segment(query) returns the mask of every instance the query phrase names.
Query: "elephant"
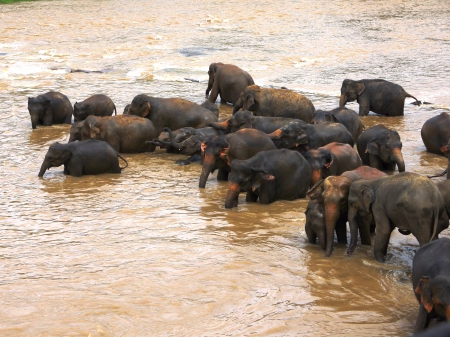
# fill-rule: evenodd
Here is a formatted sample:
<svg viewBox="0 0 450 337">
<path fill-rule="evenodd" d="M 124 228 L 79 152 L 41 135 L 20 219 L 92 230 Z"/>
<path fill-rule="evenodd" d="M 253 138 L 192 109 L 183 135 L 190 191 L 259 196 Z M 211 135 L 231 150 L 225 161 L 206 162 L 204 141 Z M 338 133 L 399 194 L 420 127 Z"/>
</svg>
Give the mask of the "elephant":
<svg viewBox="0 0 450 337">
<path fill-rule="evenodd" d="M 84 119 L 83 121 L 77 122 L 72 123 L 70 130 L 69 143 L 72 142 L 79 140 L 81 140 L 81 131 L 83 127 L 84 123 Z"/>
<path fill-rule="evenodd" d="M 332 142 L 322 147 L 310 150 L 303 155 L 311 167 L 312 172 L 311 185 L 315 184 L 321 180 L 329 176 L 336 176 L 348 171 L 355 169 L 362 165 L 361 159 L 357 153 L 350 145 L 336 142 Z"/>
<path fill-rule="evenodd" d="M 73 113 L 75 121 L 81 121 L 86 119 L 88 115 L 103 116 L 112 116 L 114 111 L 117 116 L 117 111 L 115 106 L 112 100 L 108 96 L 101 94 L 97 94 L 88 98 L 81 102 L 75 102 L 74 107 Z"/>
<path fill-rule="evenodd" d="M 86 140 L 82 141 L 78 141 L 65 144 L 55 143 L 50 146 L 46 154 L 40 170 L 38 176 L 43 177 L 47 169 L 64 165 L 64 174 L 78 177 L 82 175 L 94 175 L 104 173 L 121 173 L 121 170 L 128 166 L 128 162 L 107 143 L 99 140 Z M 118 160 L 119 156 L 127 165 L 120 168 Z"/>
<path fill-rule="evenodd" d="M 125 115 L 129 115 L 129 109 L 131 105 L 132 104 L 127 104 L 124 108 L 123 113 L 121 114 Z"/>
<path fill-rule="evenodd" d="M 305 215 L 306 219 L 305 224 L 305 231 L 307 235 L 309 244 L 315 244 L 317 239 L 318 239 L 320 245 L 323 250 L 326 250 L 326 234 L 325 211 L 325 207 L 323 203 L 310 200 L 307 207 L 305 211 Z M 346 222 L 338 221 L 336 224 L 335 229 L 339 244 L 340 243 L 347 244 L 346 227 Z"/>
<path fill-rule="evenodd" d="M 365 126 L 354 110 L 348 109 L 344 107 L 339 107 L 330 111 L 318 110 L 314 113 L 312 123 L 316 124 L 324 122 L 329 122 L 340 123 L 344 125 L 352 136 L 355 143 L 358 138 L 365 128 Z"/>
<path fill-rule="evenodd" d="M 254 116 L 253 113 L 247 110 L 239 110 L 233 115 L 227 119 L 221 122 L 214 122 L 210 123 L 210 126 L 222 131 L 229 133 L 235 132 L 240 129 L 247 128 L 253 128 L 269 134 L 293 121 L 300 121 L 292 118 L 278 117 L 272 117 Z"/>
<path fill-rule="evenodd" d="M 414 329 L 415 333 L 428 328 L 431 319 L 436 318 L 440 320 L 450 321 L 450 238 L 441 238 L 424 245 L 418 249 L 413 259 L 412 266 L 412 287 L 420 306 Z"/>
<path fill-rule="evenodd" d="M 286 148 L 296 150 L 301 153 L 305 153 L 309 150 L 318 148 L 326 145 L 332 142 L 346 143 L 353 147 L 354 143 L 353 138 L 346 128 L 342 124 L 336 123 L 331 123 L 309 124 L 301 120 L 295 120 L 268 135 L 279 148 Z"/>
<path fill-rule="evenodd" d="M 374 255 L 377 261 L 385 262 L 391 232 L 396 227 L 403 231 L 410 231 L 415 237 L 421 246 L 433 240 L 438 238 L 438 234 L 449 226 L 449 222 L 443 198 L 436 185 L 427 178 L 414 173 L 403 172 L 396 175 L 384 177 L 372 180 L 359 180 L 351 183 L 348 200 L 348 216 L 351 234 L 351 242 L 347 252 L 352 254 L 356 246 L 357 223 L 355 219 L 356 215 L 364 216 L 373 213 L 376 227 L 374 250 Z"/>
<path fill-rule="evenodd" d="M 421 332 L 415 334 L 410 337 L 446 337 L 450 336 L 450 323 L 448 320 L 447 322 L 439 324 L 434 327 L 425 330 Z"/>
<path fill-rule="evenodd" d="M 394 171 L 396 164 L 399 172 L 405 172 L 405 165 L 401 150 L 402 148 L 402 143 L 398 132 L 390 129 L 380 124 L 381 125 L 376 125 L 364 131 L 358 139 L 356 143 L 358 152 L 364 165 L 368 165 L 383 171 Z"/>
<path fill-rule="evenodd" d="M 214 136 L 208 137 L 206 141 L 202 142 L 201 147 L 201 151 L 203 160 L 202 165 L 202 171 L 200 176 L 199 185 L 200 188 L 205 188 L 207 179 L 210 173 L 218 168 L 217 180 L 227 180 L 230 169 L 230 164 L 236 159 L 247 159 L 252 157 L 261 151 L 276 149 L 274 144 L 268 135 L 261 131 L 254 129 L 243 129 L 233 133 L 221 136 Z"/>
<path fill-rule="evenodd" d="M 81 140 L 92 139 L 96 139 L 105 141 L 111 145 L 117 152 L 126 153 L 154 152 L 156 146 L 152 144 L 146 144 L 146 141 L 153 140 L 157 135 L 153 124 L 150 120 L 136 116 L 119 115 L 117 116 L 106 116 L 100 117 L 91 115 L 86 118 L 81 129 Z"/>
<path fill-rule="evenodd" d="M 439 115 L 431 118 L 426 121 L 423 125 L 421 131 L 421 136 L 424 144 L 428 152 L 449 157 L 449 152 L 442 148 L 449 144 L 450 134 L 450 114 L 446 112 L 443 112 Z"/>
<path fill-rule="evenodd" d="M 356 100 L 359 104 L 359 116 L 367 116 L 369 111 L 386 116 L 404 116 L 404 103 L 406 97 L 410 97 L 416 100 L 416 104 L 420 105 L 421 103 L 416 98 L 405 91 L 400 85 L 381 79 L 366 79 L 355 81 L 349 79 L 345 79 L 342 84 L 339 106 L 344 107 L 347 102 L 351 102 Z"/>
<path fill-rule="evenodd" d="M 209 122 L 214 122 L 218 120 L 217 116 L 211 111 L 193 102 L 178 98 L 163 98 L 151 97 L 144 94 L 141 94 L 134 97 L 128 111 L 130 115 L 135 115 L 148 118 L 152 121 L 156 129 L 157 135 L 161 133 L 164 127 L 168 127 L 172 130 L 176 130 L 185 127 L 201 128 L 209 126 Z"/>
<path fill-rule="evenodd" d="M 197 129 L 191 128 L 182 128 L 173 132 L 168 128 L 164 128 L 168 135 L 169 140 L 162 140 L 161 137 L 165 132 L 161 133 L 159 138 L 147 143 L 150 143 L 170 148 L 181 154 L 189 155 L 190 157 L 184 160 L 178 160 L 174 163 L 181 165 L 188 165 L 193 162 L 200 161 L 201 159 L 201 145 L 209 136 L 219 136 L 224 134 L 222 132 L 211 127 Z"/>
<path fill-rule="evenodd" d="M 320 203 L 324 205 L 324 226 L 316 226 L 316 232 L 320 243 L 325 252 L 325 256 L 330 257 L 332 252 L 334 236 L 334 230 L 337 234 L 341 227 L 346 228 L 346 224 L 348 220 L 348 197 L 351 184 L 355 181 L 363 179 L 367 180 L 371 180 L 386 176 L 386 174 L 374 168 L 366 166 L 361 166 L 353 170 L 347 171 L 338 176 L 330 176 L 318 182 L 307 192 L 307 196 L 313 201 Z M 370 226 L 372 223 L 372 217 L 368 216 L 364 218 L 357 218 L 358 226 L 362 245 L 371 245 L 370 230 Z M 338 243 L 347 243 L 347 237 L 341 234 L 343 239 L 338 239 Z M 317 233 L 320 228 L 321 233 Z M 357 232 L 353 234 L 357 237 Z"/>
<path fill-rule="evenodd" d="M 285 89 L 262 88 L 257 85 L 251 85 L 246 87 L 244 91 L 241 94 L 233 109 L 233 115 L 240 109 L 252 111 L 255 116 L 276 117 L 282 117 L 298 119 L 311 123 L 315 109 L 313 103 L 306 97 L 291 90 Z"/>
<path fill-rule="evenodd" d="M 248 86 L 254 84 L 254 80 L 249 73 L 234 65 L 230 64 L 225 64 L 220 62 L 218 63 L 211 63 L 209 67 L 208 74 L 209 78 L 207 88 L 205 94 L 209 102 L 215 103 L 216 101 L 219 94 L 222 102 L 235 105 L 239 98 L 242 91 Z"/>
<path fill-rule="evenodd" d="M 218 119 L 219 115 L 219 108 L 216 104 L 211 102 L 208 99 L 201 104 L 200 105 L 200 106 L 205 108 L 209 110 L 214 113 L 214 114 Z"/>
<path fill-rule="evenodd" d="M 28 108 L 31 119 L 32 128 L 36 130 L 37 125 L 50 126 L 54 124 L 71 124 L 73 111 L 72 106 L 68 97 L 61 93 L 57 92 L 48 92 L 39 96 L 30 98 L 28 98 Z"/>
<path fill-rule="evenodd" d="M 224 208 L 232 208 L 238 206 L 238 197 L 240 192 L 247 192 L 246 197 L 246 202 L 255 202 L 259 199 L 260 203 L 264 204 L 268 204 L 278 200 L 292 200 L 305 197 L 311 178 L 311 169 L 305 159 L 298 152 L 285 149 L 275 149 L 260 152 L 246 160 L 235 160 L 231 162 L 231 171 L 229 175 L 229 186 Z"/>
</svg>

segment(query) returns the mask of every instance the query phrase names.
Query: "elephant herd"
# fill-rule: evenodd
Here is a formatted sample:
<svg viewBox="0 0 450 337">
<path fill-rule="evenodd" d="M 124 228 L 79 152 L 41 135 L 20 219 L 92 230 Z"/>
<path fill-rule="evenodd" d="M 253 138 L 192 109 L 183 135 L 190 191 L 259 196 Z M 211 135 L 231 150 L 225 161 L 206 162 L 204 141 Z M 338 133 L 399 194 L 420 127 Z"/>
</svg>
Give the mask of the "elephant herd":
<svg viewBox="0 0 450 337">
<path fill-rule="evenodd" d="M 413 288 L 420 305 L 415 332 L 427 327 L 431 319 L 450 320 L 450 239 L 437 239 L 440 232 L 449 226 L 450 206 L 450 179 L 436 184 L 428 178 L 408 172 L 401 152 L 402 144 L 399 133 L 380 124 L 366 129 L 359 116 L 366 116 L 370 111 L 388 116 L 403 116 L 405 97 L 414 98 L 417 105 L 422 104 L 398 85 L 381 79 L 355 81 L 347 79 L 343 81 L 338 107 L 330 111 L 317 110 L 307 97 L 286 88 L 277 89 L 258 87 L 247 72 L 232 64 L 211 63 L 208 73 L 207 100 L 200 105 L 180 98 L 161 98 L 140 94 L 134 97 L 122 115 L 118 115 L 114 103 L 106 95 L 94 95 L 72 107 L 68 98 L 61 93 L 51 92 L 28 99 L 28 108 L 33 128 L 61 123 L 72 124 L 68 144 L 55 143 L 50 146 L 40 169 L 39 178 L 50 168 L 64 165 L 64 174 L 79 176 L 85 174 L 120 173 L 128 164 L 120 153 L 153 152 L 157 146 L 190 157 L 175 162 L 183 166 L 199 160 L 202 166 L 198 187 L 206 188 L 209 175 L 217 169 L 217 179 L 229 182 L 224 208 L 237 207 L 240 192 L 246 192 L 246 202 L 272 203 L 278 200 L 291 200 L 308 197 L 305 230 L 309 242 L 314 244 L 318 241 L 327 256 L 332 254 L 335 232 L 339 243 L 347 244 L 347 221 L 350 229 L 349 255 L 355 251 L 359 234 L 362 245 L 371 245 L 374 234 L 374 257 L 381 262 L 385 261 L 391 232 L 396 228 L 404 235 L 413 234 L 421 246 L 413 262 Z M 443 113 L 426 121 L 420 134 L 428 151 L 450 157 L 450 115 Z M 234 105 L 232 116 L 219 120 L 219 111 L 215 103 L 219 95 L 221 102 Z M 345 107 L 345 103 L 356 100 L 359 104 L 359 114 Z M 397 168 L 399 174 L 388 175 L 383 171 L 393 171 Z M 124 167 L 119 166 L 119 157 L 126 163 Z"/>
</svg>

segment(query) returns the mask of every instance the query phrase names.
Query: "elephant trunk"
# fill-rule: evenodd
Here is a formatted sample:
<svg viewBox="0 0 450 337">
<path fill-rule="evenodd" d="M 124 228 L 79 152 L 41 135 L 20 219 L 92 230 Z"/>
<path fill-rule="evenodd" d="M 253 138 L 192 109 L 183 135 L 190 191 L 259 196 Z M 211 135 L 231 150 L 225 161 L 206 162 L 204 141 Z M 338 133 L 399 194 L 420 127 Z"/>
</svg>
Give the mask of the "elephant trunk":
<svg viewBox="0 0 450 337">
<path fill-rule="evenodd" d="M 226 120 L 221 122 L 212 122 L 208 125 L 218 130 L 227 131 L 229 128 L 229 119 Z"/>
<path fill-rule="evenodd" d="M 207 155 L 205 154 L 204 160 L 203 162 L 202 171 L 200 176 L 199 185 L 200 188 L 205 188 L 207 179 L 210 173 L 214 170 L 216 162 L 214 156 L 211 154 Z"/>
<path fill-rule="evenodd" d="M 163 129 L 169 133 L 170 141 L 170 146 L 178 150 L 181 150 L 182 146 L 180 143 L 176 143 L 173 136 L 172 130 L 169 128 L 167 127 Z M 163 143 L 162 141 L 161 143 Z"/>
<path fill-rule="evenodd" d="M 41 168 L 39 172 L 38 177 L 43 177 L 47 169 L 51 168 L 50 167 L 49 163 L 45 160 L 44 161 L 41 166 Z"/>
<path fill-rule="evenodd" d="M 236 103 L 235 103 L 232 114 L 234 115 L 235 113 L 243 107 L 243 102 L 241 98 L 240 97 Z"/>
<path fill-rule="evenodd" d="M 337 221 L 339 217 L 339 204 L 327 203 L 325 205 L 325 212 L 326 234 L 326 247 L 325 256 L 327 257 L 331 256 L 332 251 L 333 247 L 335 227 Z"/>
<path fill-rule="evenodd" d="M 339 103 L 339 107 L 341 107 L 341 108 L 345 106 L 347 102 L 347 98 L 346 95 L 342 94 L 341 94 Z"/>
<path fill-rule="evenodd" d="M 229 188 L 227 194 L 225 204 L 225 208 L 230 208 L 237 207 L 239 194 L 241 190 L 239 184 L 230 182 L 229 184 Z"/>
<path fill-rule="evenodd" d="M 405 172 L 405 165 L 401 151 L 399 148 L 397 148 L 393 150 L 393 159 L 396 164 L 397 164 L 399 172 Z"/>
<path fill-rule="evenodd" d="M 35 115 L 31 115 L 31 119 L 32 129 L 36 129 L 37 125 L 38 124 L 39 116 Z"/>
<path fill-rule="evenodd" d="M 352 254 L 356 247 L 358 232 L 358 225 L 356 219 L 357 211 L 355 207 L 353 207 L 349 206 L 348 213 L 348 219 L 350 230 L 351 237 L 350 241 L 350 245 L 347 251 L 347 254 Z"/>
<path fill-rule="evenodd" d="M 311 182 L 311 186 L 313 186 L 322 179 L 322 174 L 321 169 L 316 169 L 312 170 Z"/>
</svg>

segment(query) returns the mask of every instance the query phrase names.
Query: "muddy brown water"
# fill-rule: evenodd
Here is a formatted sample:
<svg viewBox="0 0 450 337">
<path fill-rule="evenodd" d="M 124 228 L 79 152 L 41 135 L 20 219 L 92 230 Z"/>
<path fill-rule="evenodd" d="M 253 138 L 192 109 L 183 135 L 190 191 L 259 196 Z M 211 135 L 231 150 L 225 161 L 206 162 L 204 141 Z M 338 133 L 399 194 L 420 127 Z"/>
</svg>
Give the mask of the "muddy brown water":
<svg viewBox="0 0 450 337">
<path fill-rule="evenodd" d="M 406 170 L 424 175 L 441 171 L 448 164 L 446 158 L 426 153 L 419 133 L 424 121 L 449 109 L 450 6 L 444 1 L 308 1 L 176 1 L 58 1 L 19 2 L 0 6 L 0 179 L 2 206 L 0 212 L 0 336 L 250 336 L 406 336 L 411 334 L 418 307 L 409 278 L 412 258 L 419 245 L 414 238 L 394 232 L 390 242 L 387 264 L 375 262 L 371 248 L 359 246 L 353 256 L 346 256 L 345 246 L 336 245 L 331 258 L 324 258 L 320 247 L 307 244 L 304 228 L 306 199 L 276 202 L 270 205 L 248 204 L 242 194 L 237 209 L 223 209 L 227 185 L 211 176 L 204 191 L 198 188 L 200 165 L 176 166 L 174 161 L 183 157 L 159 151 L 125 156 L 131 165 L 120 174 L 76 177 L 64 176 L 61 168 L 52 168 L 41 180 L 36 175 L 50 143 L 68 141 L 69 125 L 58 125 L 32 130 L 27 108 L 27 98 L 55 89 L 67 95 L 73 104 L 99 92 L 111 96 L 120 113 L 136 94 L 144 93 L 161 97 L 182 97 L 201 104 L 207 84 L 207 69 L 211 62 L 233 63 L 250 72 L 258 85 L 277 87 L 285 86 L 309 97 L 318 110 L 337 107 L 342 79 L 383 78 L 401 84 L 410 94 L 434 104 L 416 107 L 407 98 L 404 117 L 388 118 L 372 115 L 362 119 L 367 126 L 383 123 L 401 133 Z M 222 118 L 231 114 L 231 106 L 219 105 Z M 97 72 L 70 72 L 78 69 Z M 347 106 L 357 110 L 355 102 Z"/>
</svg>

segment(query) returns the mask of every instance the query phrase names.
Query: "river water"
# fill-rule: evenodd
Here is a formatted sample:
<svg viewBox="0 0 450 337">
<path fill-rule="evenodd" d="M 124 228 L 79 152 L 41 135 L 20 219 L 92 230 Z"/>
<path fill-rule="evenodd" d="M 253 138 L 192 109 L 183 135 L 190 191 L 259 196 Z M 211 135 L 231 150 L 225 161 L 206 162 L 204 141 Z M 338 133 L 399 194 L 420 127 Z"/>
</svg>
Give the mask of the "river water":
<svg viewBox="0 0 450 337">
<path fill-rule="evenodd" d="M 424 175 L 441 171 L 447 164 L 446 158 L 426 153 L 419 133 L 424 121 L 449 109 L 450 5 L 445 1 L 296 1 L 292 0 L 268 1 L 141 0 L 113 1 L 24 1 L 0 6 L 0 183 L 1 189 L 0 232 L 0 336 L 363 336 L 406 336 L 411 334 L 418 308 L 409 279 L 412 258 L 419 245 L 413 237 L 393 232 L 385 265 L 375 261 L 370 247 L 358 247 L 354 255 L 346 256 L 345 247 L 337 244 L 331 258 L 324 258 L 320 247 L 308 244 L 304 230 L 306 199 L 262 205 L 246 203 L 242 193 L 238 207 L 228 211 L 223 207 L 228 184 L 210 177 L 204 190 L 198 188 L 200 165 L 181 167 L 173 163 L 182 157 L 159 150 L 154 153 L 125 155 L 130 164 L 121 174 L 77 177 L 64 176 L 62 167 L 50 170 L 41 180 L 36 176 L 50 143 L 68 141 L 70 125 L 58 125 L 31 130 L 26 99 L 54 89 L 67 95 L 73 104 L 100 92 L 112 98 L 120 113 L 136 94 L 144 93 L 160 97 L 182 97 L 198 103 L 204 102 L 208 65 L 213 62 L 233 63 L 248 71 L 259 86 L 287 87 L 308 96 L 318 110 L 337 107 L 342 79 L 383 78 L 402 85 L 411 95 L 434 104 L 419 107 L 408 104 L 414 100 L 407 98 L 404 117 L 388 118 L 371 115 L 362 119 L 367 126 L 382 123 L 400 132 L 407 170 Z M 218 103 L 222 118 L 231 114 L 232 107 Z M 76 69 L 101 72 L 95 73 L 70 72 Z M 346 106 L 358 110 L 355 102 Z"/>
</svg>

